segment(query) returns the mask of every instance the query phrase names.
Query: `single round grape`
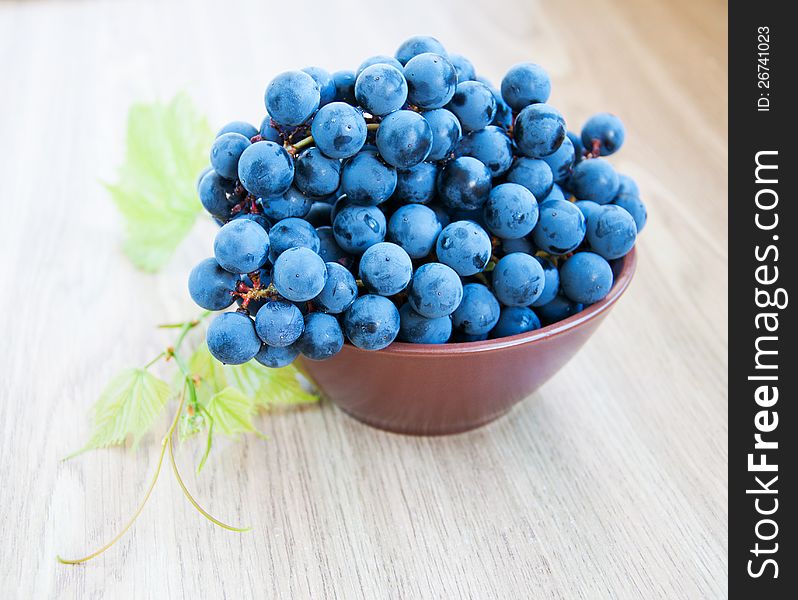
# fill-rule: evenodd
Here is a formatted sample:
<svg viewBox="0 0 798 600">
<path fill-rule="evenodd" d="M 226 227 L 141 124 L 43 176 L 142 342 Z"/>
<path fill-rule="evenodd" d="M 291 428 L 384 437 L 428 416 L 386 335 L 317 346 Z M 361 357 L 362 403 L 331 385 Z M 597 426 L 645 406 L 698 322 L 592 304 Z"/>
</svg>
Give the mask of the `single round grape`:
<svg viewBox="0 0 798 600">
<path fill-rule="evenodd" d="M 599 212 L 602 206 L 593 201 L 585 200 L 577 200 L 574 204 L 582 213 L 585 219 L 586 225 L 587 227 L 589 225 L 591 218 Z"/>
<path fill-rule="evenodd" d="M 417 268 L 411 280 L 408 292 L 408 301 L 410 305 L 418 314 L 431 319 L 450 315 L 460 304 L 463 294 L 463 286 L 457 273 L 447 265 L 439 263 L 426 263 Z"/>
<path fill-rule="evenodd" d="M 276 143 L 267 141 L 261 141 L 250 145 L 241 155 L 238 165 L 238 177 L 245 190 L 258 197 L 266 197 L 279 195 L 285 193 L 291 185 L 294 175 L 294 161 L 285 149 Z"/>
<path fill-rule="evenodd" d="M 384 163 L 376 152 L 369 150 L 363 150 L 344 163 L 341 176 L 341 190 L 352 203 L 366 205 L 377 205 L 388 199 L 393 193 L 397 184 L 397 173 L 394 167 Z"/>
<path fill-rule="evenodd" d="M 422 53 L 411 58 L 404 67 L 403 71 L 408 87 L 408 102 L 422 109 L 432 109 L 444 107 L 453 97 L 457 83 L 457 72 L 451 62 L 443 56 L 433 53 Z"/>
<path fill-rule="evenodd" d="M 567 298 L 561 293 L 556 296 L 553 300 L 546 304 L 536 307 L 537 314 L 544 325 L 549 325 L 567 318 L 580 312 L 584 309 L 584 305 L 580 303 L 574 302 Z"/>
<path fill-rule="evenodd" d="M 381 296 L 369 294 L 358 298 L 345 312 L 343 320 L 343 326 L 346 336 L 353 345 L 366 350 L 379 350 L 388 346 L 397 337 L 400 327 L 400 317 L 396 306 L 388 299 Z"/>
<path fill-rule="evenodd" d="M 587 223 L 586 238 L 591 249 L 605 259 L 610 260 L 619 258 L 627 254 L 634 246 L 637 236 L 637 230 L 634 218 L 627 210 L 614 204 L 602 206 Z"/>
<path fill-rule="evenodd" d="M 361 74 L 363 70 L 370 66 L 377 64 L 386 64 L 394 67 L 401 72 L 403 69 L 403 65 L 393 57 L 384 55 L 376 55 L 366 59 L 361 63 L 356 71 L 356 78 Z"/>
<path fill-rule="evenodd" d="M 188 283 L 189 294 L 194 302 L 203 309 L 217 311 L 222 310 L 233 304 L 234 298 L 232 294 L 238 281 L 238 276 L 222 268 L 214 258 L 207 258 L 195 266 L 189 274 Z"/>
<path fill-rule="evenodd" d="M 481 77 L 477 77 L 476 80 L 481 82 L 489 88 L 496 101 L 496 111 L 493 119 L 490 125 L 498 126 L 506 131 L 509 130 L 513 122 L 513 112 L 510 106 L 506 103 L 501 95 L 500 91 L 495 88 L 489 81 Z"/>
<path fill-rule="evenodd" d="M 632 216 L 636 226 L 637 233 L 639 234 L 646 225 L 647 217 L 647 213 L 646 206 L 639 197 L 625 195 L 623 196 L 616 196 L 616 198 L 613 202 L 613 204 L 626 210 Z"/>
<path fill-rule="evenodd" d="M 270 259 L 274 263 L 281 253 L 290 248 L 299 247 L 305 247 L 317 253 L 320 248 L 320 241 L 313 226 L 303 219 L 290 217 L 279 221 L 273 225 L 269 232 L 271 245 L 269 255 Z"/>
<path fill-rule="evenodd" d="M 419 259 L 428 255 L 434 249 L 438 236 L 442 230 L 442 226 L 435 212 L 426 206 L 419 204 L 410 204 L 399 208 L 393 214 L 388 222 L 387 231 L 387 238 L 402 248 L 412 259 Z"/>
<path fill-rule="evenodd" d="M 234 220 L 241 219 L 250 220 L 256 223 L 261 226 L 267 233 L 271 226 L 271 222 L 264 214 L 260 213 L 251 213 L 239 212 L 230 220 Z"/>
<path fill-rule="evenodd" d="M 452 332 L 452 319 L 448 316 L 439 317 L 430 319 L 419 314 L 411 307 L 409 303 L 405 303 L 399 310 L 400 318 L 400 326 L 398 339 L 405 342 L 420 344 L 444 344 L 450 339 Z"/>
<path fill-rule="evenodd" d="M 492 247 L 491 240 L 483 228 L 473 221 L 464 220 L 454 222 L 444 227 L 439 236 L 436 245 L 437 259 L 442 263 L 449 266 L 461 276 L 469 276 L 483 271 L 491 257 Z"/>
<path fill-rule="evenodd" d="M 335 100 L 336 92 L 336 85 L 332 75 L 327 71 L 319 67 L 312 66 L 301 69 L 302 71 L 310 75 L 314 80 L 319 88 L 320 99 L 319 106 L 322 107 Z"/>
<path fill-rule="evenodd" d="M 573 144 L 570 139 L 566 135 L 561 145 L 555 152 L 541 159 L 550 167 L 555 182 L 561 183 L 567 180 L 570 176 L 575 160 L 575 153 Z"/>
<path fill-rule="evenodd" d="M 530 304 L 535 307 L 547 304 L 555 298 L 559 292 L 560 288 L 559 270 L 556 264 L 546 258 L 535 256 L 536 260 L 540 263 L 544 273 L 544 284 L 543 291 L 539 297 Z"/>
<path fill-rule="evenodd" d="M 454 113 L 460 121 L 464 131 L 476 131 L 484 128 L 493 121 L 496 111 L 496 101 L 490 89 L 482 83 L 477 81 L 466 81 L 457 84 L 455 93 L 447 107 L 450 111 Z"/>
<path fill-rule="evenodd" d="M 495 295 L 504 306 L 528 306 L 538 299 L 543 292 L 545 283 L 545 276 L 543 267 L 534 257 L 524 253 L 513 253 L 505 256 L 497 263 L 493 271 L 492 286 Z"/>
<path fill-rule="evenodd" d="M 225 219 L 229 218 L 232 207 L 235 203 L 228 198 L 228 194 L 232 192 L 234 187 L 234 182 L 224 178 L 215 171 L 213 170 L 205 174 L 200 181 L 198 191 L 200 200 L 205 210 L 213 216 L 221 219 Z"/>
<path fill-rule="evenodd" d="M 434 37 L 417 35 L 407 39 L 398 48 L 395 55 L 397 60 L 403 65 L 407 64 L 413 57 L 423 53 L 435 53 L 446 57 L 448 54 L 442 44 Z"/>
<path fill-rule="evenodd" d="M 228 123 L 219 130 L 216 135 L 217 138 L 226 133 L 239 133 L 249 140 L 250 139 L 259 133 L 258 129 L 249 123 L 242 121 L 233 121 Z"/>
<path fill-rule="evenodd" d="M 291 186 L 283 195 L 262 199 L 264 214 L 269 218 L 275 221 L 293 217 L 301 218 L 307 215 L 313 203 L 312 199 L 304 194 L 295 187 Z"/>
<path fill-rule="evenodd" d="M 311 75 L 302 71 L 288 71 L 278 75 L 268 85 L 265 94 L 265 105 L 270 116 L 278 123 L 285 126 L 297 126 L 302 124 L 315 113 L 319 107 L 321 98 L 319 85 Z"/>
<path fill-rule="evenodd" d="M 464 56 L 457 54 L 449 54 L 448 58 L 456 70 L 457 82 L 461 82 L 471 80 L 477 80 L 476 73 L 473 63 Z"/>
<path fill-rule="evenodd" d="M 485 285 L 477 283 L 470 283 L 463 286 L 463 297 L 461 303 L 452 315 L 452 324 L 454 329 L 462 334 L 475 335 L 487 334 L 497 323 L 500 313 L 500 304 L 494 295 Z"/>
<path fill-rule="evenodd" d="M 539 65 L 527 62 L 517 64 L 510 68 L 502 80 L 501 85 L 501 92 L 502 96 L 509 106 L 516 111 L 520 111 L 530 104 L 545 103 L 549 98 L 551 91 L 551 83 L 548 73 Z"/>
<path fill-rule="evenodd" d="M 301 302 L 310 300 L 317 296 L 323 289 L 327 278 L 326 266 L 321 257 L 309 248 L 299 247 L 293 247 L 282 252 L 275 262 L 273 270 L 273 283 L 280 295 L 289 300 L 296 302 Z"/>
<path fill-rule="evenodd" d="M 316 227 L 316 232 L 320 242 L 320 247 L 318 253 L 325 262 L 335 262 L 347 268 L 351 268 L 355 261 L 354 257 L 350 254 L 344 251 L 336 242 L 333 230 L 331 226 Z"/>
<path fill-rule="evenodd" d="M 550 200 L 539 204 L 539 217 L 538 222 L 532 234 L 532 238 L 536 246 L 547 253 L 556 255 L 565 254 L 574 250 L 584 239 L 586 227 L 584 216 L 580 210 L 572 202 L 557 200 Z"/>
<path fill-rule="evenodd" d="M 208 173 L 213 172 L 212 166 L 208 165 L 201 170 L 196 179 L 195 185 L 197 192 L 199 192 L 200 186 L 202 180 Z"/>
<path fill-rule="evenodd" d="M 215 171 L 227 179 L 236 179 L 238 172 L 238 163 L 242 154 L 251 144 L 248 138 L 238 133 L 231 132 L 223 134 L 215 139 L 211 147 L 210 156 L 210 162 Z"/>
<path fill-rule="evenodd" d="M 296 344 L 285 347 L 271 347 L 264 344 L 256 355 L 255 360 L 266 367 L 273 368 L 281 368 L 289 365 L 298 357 L 299 350 Z"/>
<path fill-rule="evenodd" d="M 532 158 L 541 158 L 553 154 L 561 145 L 566 135 L 565 121 L 559 111 L 550 105 L 541 103 L 529 105 L 520 112 L 515 120 L 514 133 L 514 139 L 519 152 L 525 156 Z"/>
<path fill-rule="evenodd" d="M 353 156 L 359 152 L 365 143 L 367 136 L 367 127 L 362 112 L 356 108 L 343 102 L 333 102 L 322 107 L 314 118 L 311 128 L 311 132 L 318 149 L 330 158 L 341 159 Z"/>
<path fill-rule="evenodd" d="M 305 325 L 303 333 L 295 345 L 303 355 L 312 360 L 324 360 L 332 357 L 340 351 L 344 343 L 344 337 L 338 321 L 334 316 L 319 312 L 314 312 L 305 316 Z"/>
<path fill-rule="evenodd" d="M 616 116 L 610 113 L 602 112 L 594 115 L 586 122 L 581 131 L 581 140 L 584 147 L 591 151 L 596 144 L 601 156 L 606 156 L 615 153 L 623 144 L 625 137 L 625 128 L 621 120 Z"/>
<path fill-rule="evenodd" d="M 566 200 L 566 197 L 562 189 L 558 184 L 554 183 L 552 186 L 551 190 L 548 194 L 542 201 L 553 200 Z"/>
<path fill-rule="evenodd" d="M 269 301 L 258 310 L 255 319 L 255 326 L 258 337 L 266 344 L 272 347 L 285 347 L 294 343 L 300 336 L 304 328 L 304 319 L 302 314 L 296 306 L 288 302 L 280 301 Z"/>
<path fill-rule="evenodd" d="M 208 348 L 213 357 L 225 364 L 243 364 L 254 358 L 261 348 L 261 342 L 256 333 L 253 322 L 247 315 L 237 312 L 228 312 L 217 315 L 207 328 L 206 339 Z"/>
<path fill-rule="evenodd" d="M 549 164 L 543 160 L 518 156 L 514 161 L 506 176 L 507 181 L 522 185 L 532 193 L 535 197 L 541 201 L 549 194 L 552 189 L 554 182 L 554 178 Z"/>
<path fill-rule="evenodd" d="M 427 159 L 431 161 L 443 160 L 453 153 L 462 135 L 462 129 L 459 121 L 455 115 L 449 110 L 441 108 L 423 112 L 422 115 L 428 122 L 432 131 L 433 139 L 432 145 Z"/>
<path fill-rule="evenodd" d="M 640 198 L 640 193 L 639 188 L 634 179 L 627 175 L 618 173 L 619 185 L 615 199 L 617 199 L 625 196 L 636 197 Z"/>
<path fill-rule="evenodd" d="M 270 243 L 269 235 L 261 226 L 250 220 L 238 219 L 229 222 L 219 229 L 214 240 L 214 253 L 216 260 L 221 267 L 233 273 L 239 274 L 252 272 L 261 267 L 268 259 Z"/>
<path fill-rule="evenodd" d="M 327 262 L 327 280 L 322 290 L 313 300 L 314 306 L 327 313 L 337 314 L 345 311 L 358 296 L 358 288 L 354 276 L 346 267 L 336 262 Z"/>
<path fill-rule="evenodd" d="M 599 204 L 608 204 L 615 198 L 620 184 L 617 172 L 609 162 L 604 159 L 597 158 L 582 161 L 574 168 L 569 184 L 576 197 L 581 200 L 591 200 Z"/>
<path fill-rule="evenodd" d="M 411 277 L 413 268 L 410 256 L 398 245 L 388 242 L 380 242 L 369 247 L 362 255 L 359 266 L 359 276 L 367 290 L 371 293 L 383 296 L 391 296 L 398 293 L 407 287 Z"/>
<path fill-rule="evenodd" d="M 583 160 L 585 155 L 585 149 L 581 141 L 581 137 L 575 133 L 571 131 L 567 131 L 566 136 L 572 143 L 574 150 L 575 155 L 574 166 Z"/>
<path fill-rule="evenodd" d="M 438 174 L 437 189 L 441 202 L 446 206 L 452 209 L 476 210 L 482 207 L 487 200 L 492 186 L 491 172 L 480 160 L 470 157 L 464 156 L 449 162 Z"/>
<path fill-rule="evenodd" d="M 484 219 L 489 230 L 494 234 L 504 239 L 512 239 L 524 237 L 532 231 L 538 221 L 538 205 L 533 194 L 525 187 L 516 183 L 504 183 L 493 188 L 490 193 L 489 198 L 484 208 Z"/>
<path fill-rule="evenodd" d="M 259 133 L 262 139 L 266 141 L 270 141 L 282 145 L 283 143 L 283 139 L 279 131 L 272 122 L 271 116 L 267 114 L 262 121 Z"/>
<path fill-rule="evenodd" d="M 535 312 L 528 307 L 516 306 L 506 306 L 501 308 L 501 313 L 495 326 L 490 333 L 490 337 L 494 339 L 516 335 L 541 328 L 541 322 Z"/>
<path fill-rule="evenodd" d="M 451 218 L 447 209 L 439 204 L 435 203 L 432 203 L 428 205 L 435 213 L 442 227 L 446 226 L 452 222 L 452 218 Z"/>
<path fill-rule="evenodd" d="M 354 86 L 356 78 L 355 72 L 351 70 L 339 70 L 332 74 L 333 80 L 336 88 L 335 101 L 355 105 L 356 101 L 354 93 Z"/>
<path fill-rule="evenodd" d="M 417 165 L 406 170 L 398 170 L 396 188 L 392 197 L 402 203 L 426 203 L 432 200 L 435 195 L 435 190 L 438 172 L 438 168 L 436 164 L 428 162 L 422 162 Z"/>
<path fill-rule="evenodd" d="M 377 116 L 386 115 L 401 108 L 407 99 L 408 85 L 401 70 L 388 64 L 378 63 L 365 68 L 357 77 L 355 85 L 355 94 L 358 104 L 371 114 Z"/>
<path fill-rule="evenodd" d="M 335 193 L 340 184 L 341 162 L 336 158 L 327 158 L 318 147 L 313 147 L 302 152 L 297 158 L 295 164 L 295 176 L 294 183 L 299 190 L 310 196 L 326 196 Z"/>
<path fill-rule="evenodd" d="M 407 169 L 413 167 L 426 159 L 432 147 L 433 137 L 430 125 L 420 114 L 409 110 L 397 110 L 384 118 L 377 129 L 376 140 L 376 145 L 382 158 L 388 163 L 398 168 Z"/>
<path fill-rule="evenodd" d="M 350 205 L 340 210 L 333 220 L 333 230 L 336 242 L 345 251 L 351 254 L 360 255 L 369 247 L 384 240 L 386 232 L 386 220 L 384 214 L 377 207 L 369 206 Z"/>
<path fill-rule="evenodd" d="M 561 288 L 566 297 L 577 303 L 586 304 L 591 304 L 603 299 L 609 292 L 613 283 L 613 274 L 610 265 L 604 258 L 592 252 L 579 252 L 570 257 L 560 268 L 560 278 Z"/>
<path fill-rule="evenodd" d="M 456 156 L 469 156 L 477 159 L 487 166 L 493 177 L 498 177 L 506 173 L 510 168 L 513 162 L 513 149 L 512 142 L 503 130 L 496 126 L 490 125 L 481 130 L 472 132 L 461 140 L 456 150 Z"/>
</svg>

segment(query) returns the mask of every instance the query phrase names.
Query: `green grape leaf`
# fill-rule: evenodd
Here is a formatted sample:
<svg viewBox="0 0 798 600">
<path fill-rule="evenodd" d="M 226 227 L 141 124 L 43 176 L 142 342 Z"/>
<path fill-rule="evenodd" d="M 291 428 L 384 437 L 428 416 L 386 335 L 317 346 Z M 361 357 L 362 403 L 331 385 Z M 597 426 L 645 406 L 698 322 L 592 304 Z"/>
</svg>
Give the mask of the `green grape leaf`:
<svg viewBox="0 0 798 600">
<path fill-rule="evenodd" d="M 124 250 L 133 263 L 145 271 L 157 271 L 169 258 L 177 246 L 189 231 L 202 207 L 196 194 L 195 183 L 197 175 L 207 163 L 207 148 L 213 134 L 206 119 L 199 115 L 187 95 L 180 93 L 167 104 L 157 103 L 137 103 L 131 107 L 128 118 L 126 155 L 124 164 L 120 167 L 117 183 L 105 185 L 125 221 L 126 235 Z"/>
<path fill-rule="evenodd" d="M 301 405 L 319 402 L 319 396 L 312 383 L 299 370 L 292 366 L 275 369 L 265 369 L 266 373 L 262 373 L 261 385 L 258 393 L 254 398 L 259 405 L 268 406 Z"/>
<path fill-rule="evenodd" d="M 240 390 L 233 387 L 228 387 L 213 395 L 205 408 L 209 415 L 216 431 L 226 435 L 235 435 L 241 433 L 254 433 L 262 437 L 253 424 L 252 419 L 257 412 L 257 408 L 252 399 Z"/>
<path fill-rule="evenodd" d="M 163 410 L 172 394 L 168 384 L 143 369 L 129 369 L 119 374 L 110 381 L 95 404 L 93 411 L 93 429 L 89 441 L 83 448 L 69 456 L 69 458 L 88 450 L 124 444 L 128 436 L 132 436 L 134 448 L 141 438 L 151 427 Z"/>
</svg>

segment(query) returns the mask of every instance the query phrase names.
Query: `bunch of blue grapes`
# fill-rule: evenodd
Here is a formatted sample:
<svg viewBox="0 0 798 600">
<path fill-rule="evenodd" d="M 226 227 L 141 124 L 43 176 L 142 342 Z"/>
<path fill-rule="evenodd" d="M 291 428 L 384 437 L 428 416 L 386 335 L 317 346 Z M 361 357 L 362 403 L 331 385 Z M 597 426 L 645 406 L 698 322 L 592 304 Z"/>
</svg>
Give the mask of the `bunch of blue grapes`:
<svg viewBox="0 0 798 600">
<path fill-rule="evenodd" d="M 424 344 L 463 343 L 520 334 L 560 321 L 605 298 L 613 285 L 612 263 L 630 251 L 647 218 L 635 180 L 617 172 L 606 158 L 624 145 L 625 129 L 618 117 L 604 112 L 589 118 L 578 136 L 568 130 L 562 114 L 548 102 L 552 86 L 547 72 L 536 63 L 519 63 L 508 70 L 498 88 L 480 76 L 467 58 L 450 53 L 433 37 L 417 36 L 404 41 L 393 56 L 371 56 L 356 69 L 330 73 L 316 66 L 282 73 L 269 82 L 265 92 L 266 115 L 259 127 L 237 120 L 221 128 L 210 149 L 210 166 L 199 176 L 198 193 L 204 207 L 220 226 L 213 245 L 213 256 L 196 265 L 189 277 L 190 296 L 205 310 L 220 311 L 207 330 L 208 349 L 221 363 L 240 364 L 254 359 L 267 367 L 283 367 L 301 355 L 313 360 L 329 359 L 348 343 L 365 350 L 381 350 L 395 341 Z"/>
</svg>

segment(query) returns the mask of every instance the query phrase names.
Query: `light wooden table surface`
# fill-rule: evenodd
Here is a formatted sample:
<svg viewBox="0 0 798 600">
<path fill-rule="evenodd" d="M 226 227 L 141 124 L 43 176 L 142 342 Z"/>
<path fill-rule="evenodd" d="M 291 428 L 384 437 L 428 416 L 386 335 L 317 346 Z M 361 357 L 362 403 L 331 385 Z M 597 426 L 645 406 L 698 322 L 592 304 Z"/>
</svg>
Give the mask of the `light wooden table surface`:
<svg viewBox="0 0 798 600">
<path fill-rule="evenodd" d="M 523 598 L 724 598 L 726 591 L 727 182 L 726 9 L 724 2 L 603 0 L 571 2 L 331 2 L 239 3 L 97 2 L 0 2 L 0 199 L 3 213 L 0 260 L 0 593 L 3 598 Z M 451 50 L 467 53 L 494 82 L 514 62 L 531 59 L 548 67 L 554 79 L 553 101 L 576 129 L 591 112 L 607 109 L 623 116 L 629 139 L 614 164 L 639 180 L 651 217 L 639 245 L 639 271 L 629 291 L 594 338 L 559 375 L 502 420 L 473 433 L 441 439 L 419 439 L 382 433 L 360 425 L 330 405 L 261 417 L 257 424 L 272 438 L 218 446 L 203 474 L 189 483 L 213 513 L 229 521 L 250 523 L 255 530 L 242 536 L 215 528 L 190 510 L 168 471 L 133 531 L 116 547 L 86 567 L 59 566 L 55 554 L 79 555 L 111 537 L 136 506 L 157 456 L 157 436 L 149 436 L 137 451 L 108 450 L 58 462 L 88 436 L 88 409 L 112 373 L 153 356 L 170 338 L 153 330 L 155 324 L 196 314 L 185 292 L 186 271 L 209 252 L 213 225 L 200 223 L 164 271 L 155 277 L 137 272 L 120 252 L 121 222 L 99 180 L 112 178 L 122 158 L 126 111 L 132 101 L 167 97 L 184 88 L 216 126 L 231 118 L 260 119 L 263 86 L 278 71 L 316 63 L 330 70 L 356 66 L 365 55 L 391 53 L 404 37 L 419 32 L 436 34 Z M 179 457 L 188 473 L 200 450 L 199 444 Z"/>
</svg>

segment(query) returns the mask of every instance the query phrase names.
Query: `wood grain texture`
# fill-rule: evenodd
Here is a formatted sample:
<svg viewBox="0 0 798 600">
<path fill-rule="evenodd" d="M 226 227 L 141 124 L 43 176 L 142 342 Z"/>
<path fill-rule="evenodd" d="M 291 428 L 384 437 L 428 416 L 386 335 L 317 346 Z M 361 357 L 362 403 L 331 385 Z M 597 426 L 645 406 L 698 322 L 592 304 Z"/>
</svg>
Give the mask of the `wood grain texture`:
<svg viewBox="0 0 798 600">
<path fill-rule="evenodd" d="M 726 596 L 727 178 L 726 7 L 724 2 L 593 0 L 589 2 L 352 2 L 96 2 L 0 2 L 0 200 L 5 218 L 0 243 L 0 524 L 0 596 L 8 598 L 514 598 L 722 598 Z M 101 185 L 121 162 L 126 111 L 131 101 L 168 97 L 185 88 L 216 125 L 232 118 L 261 119 L 263 85 L 278 71 L 315 63 L 330 69 L 353 67 L 366 55 L 391 52 L 404 37 L 420 31 L 434 33 L 452 50 L 465 53 L 495 82 L 514 61 L 533 60 L 548 67 L 555 83 L 552 99 L 575 128 L 597 109 L 617 112 L 627 124 L 627 144 L 614 163 L 639 181 L 649 208 L 649 224 L 639 244 L 639 275 L 600 331 L 560 374 L 505 418 L 474 433 L 439 439 L 405 438 L 368 429 L 331 406 L 266 415 L 258 423 L 272 439 L 220 444 L 202 476 L 188 483 L 215 515 L 255 527 L 242 536 L 212 527 L 191 510 L 167 471 L 136 527 L 118 546 L 86 567 L 59 567 L 55 554 L 80 555 L 110 538 L 136 506 L 157 456 L 158 436 L 149 436 L 137 451 L 107 450 L 59 463 L 88 436 L 87 410 L 109 377 L 121 368 L 143 362 L 169 341 L 152 326 L 195 314 L 184 291 L 186 270 L 209 252 L 212 224 L 200 223 L 161 275 L 138 273 L 119 251 L 122 224 Z M 178 456 L 188 474 L 201 448 L 187 445 Z"/>
</svg>

